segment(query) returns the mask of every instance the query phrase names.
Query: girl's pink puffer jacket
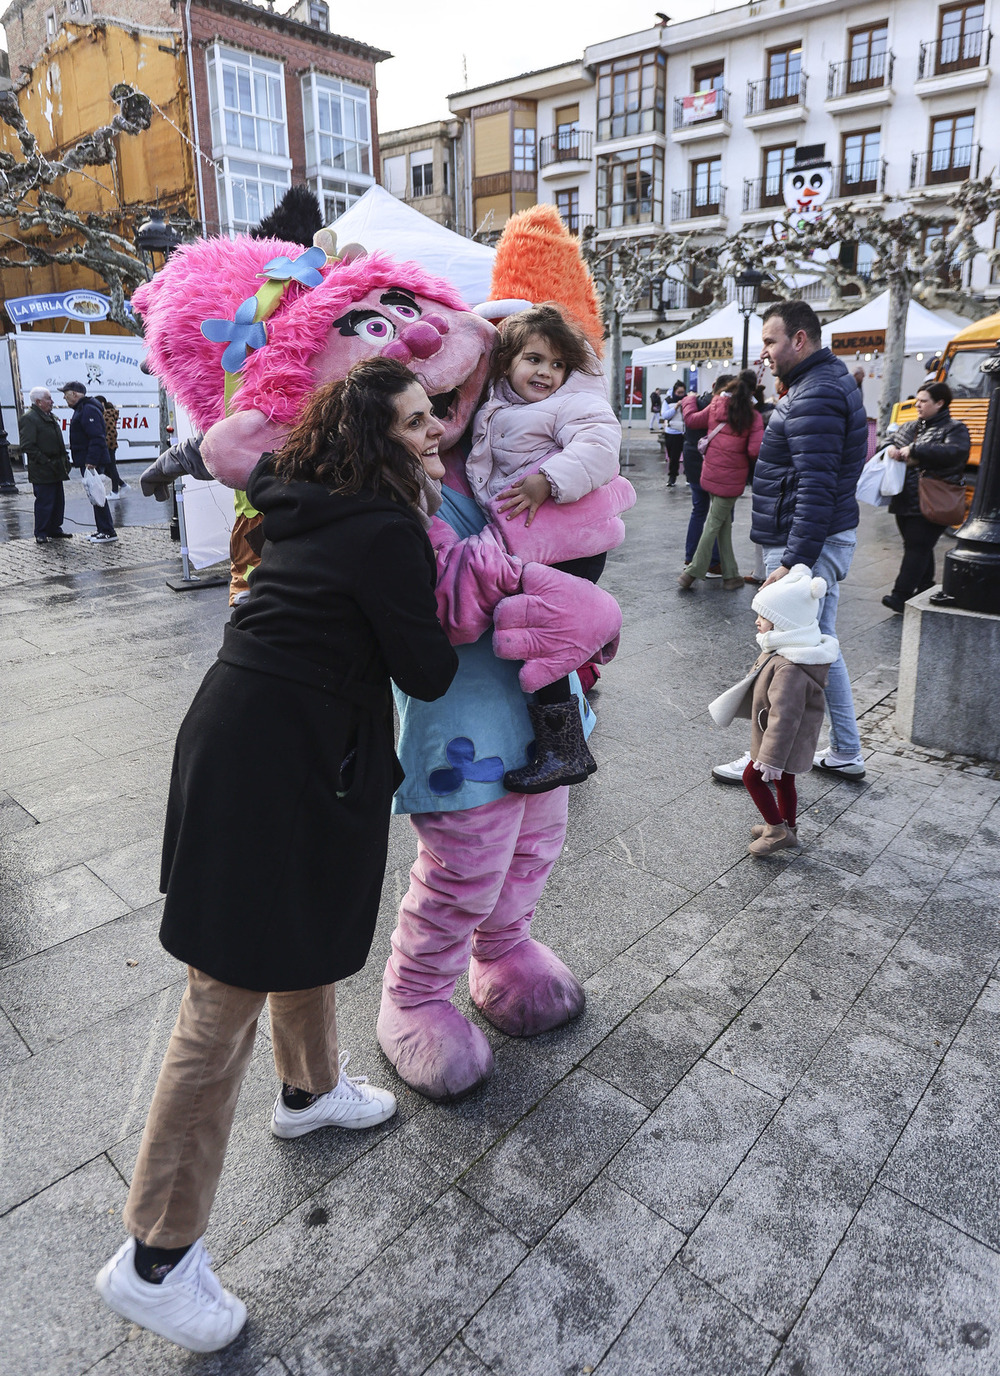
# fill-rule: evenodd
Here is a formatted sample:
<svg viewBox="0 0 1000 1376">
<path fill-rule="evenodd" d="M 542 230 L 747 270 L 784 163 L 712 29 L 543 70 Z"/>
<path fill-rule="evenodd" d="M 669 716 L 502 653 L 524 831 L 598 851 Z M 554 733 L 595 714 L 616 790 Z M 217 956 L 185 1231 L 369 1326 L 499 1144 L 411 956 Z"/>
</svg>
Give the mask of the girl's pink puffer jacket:
<svg viewBox="0 0 1000 1376">
<path fill-rule="evenodd" d="M 761 414 L 755 410 L 750 431 L 744 435 L 737 435 L 727 423 L 710 439 L 704 460 L 700 481 L 702 488 L 712 494 L 722 497 L 739 496 L 745 489 L 749 476 L 751 460 L 756 459 L 761 446 L 764 428 Z M 708 409 L 708 435 L 727 419 L 729 396 L 723 394 L 713 399 Z"/>
</svg>

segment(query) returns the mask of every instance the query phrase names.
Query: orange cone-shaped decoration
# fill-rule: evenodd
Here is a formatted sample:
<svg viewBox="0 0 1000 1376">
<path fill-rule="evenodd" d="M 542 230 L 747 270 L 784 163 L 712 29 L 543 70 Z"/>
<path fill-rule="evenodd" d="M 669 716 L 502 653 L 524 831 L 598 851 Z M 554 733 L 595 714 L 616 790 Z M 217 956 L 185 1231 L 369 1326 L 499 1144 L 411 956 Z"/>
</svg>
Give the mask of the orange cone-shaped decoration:
<svg viewBox="0 0 1000 1376">
<path fill-rule="evenodd" d="M 507 222 L 497 246 L 491 282 L 491 300 L 522 298 L 537 304 L 551 301 L 562 307 L 579 325 L 599 358 L 603 353 L 603 322 L 594 283 L 580 252 L 578 241 L 568 232 L 555 206 L 539 204 L 512 216 Z"/>
</svg>

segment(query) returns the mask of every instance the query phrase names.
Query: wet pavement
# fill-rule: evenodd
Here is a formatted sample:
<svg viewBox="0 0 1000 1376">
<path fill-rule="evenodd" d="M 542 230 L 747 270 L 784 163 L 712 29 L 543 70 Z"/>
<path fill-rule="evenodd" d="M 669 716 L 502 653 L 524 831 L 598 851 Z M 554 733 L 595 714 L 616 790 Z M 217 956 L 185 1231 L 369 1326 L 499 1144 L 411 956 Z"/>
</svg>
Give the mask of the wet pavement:
<svg viewBox="0 0 1000 1376">
<path fill-rule="evenodd" d="M 713 783 L 711 765 L 743 751 L 745 724 L 714 730 L 705 705 L 755 657 L 750 590 L 726 594 L 716 579 L 683 596 L 675 588 L 689 504 L 684 484 L 667 490 L 655 448 L 643 437 L 632 444 L 639 501 L 604 579 L 626 612 L 622 650 L 595 694 L 597 776 L 573 791 L 566 851 L 541 902 L 535 928 L 587 982 L 588 1009 L 572 1027 L 525 1042 L 503 1038 L 458 997 L 495 1046 L 496 1077 L 460 1106 L 432 1106 L 401 1085 L 379 1055 L 373 1031 L 388 937 L 415 845 L 406 819 L 394 819 L 380 919 L 369 967 L 337 989 L 343 1041 L 357 1070 L 398 1092 L 398 1117 L 370 1134 L 327 1133 L 281 1143 L 267 1131 L 275 1085 L 266 1028 L 260 1030 L 207 1240 L 222 1280 L 248 1303 L 251 1319 L 236 1345 L 213 1358 L 188 1355 L 104 1310 L 92 1289 L 93 1273 L 120 1242 L 122 1206 L 155 1076 L 182 989 L 183 970 L 158 947 L 157 849 L 175 731 L 222 637 L 225 589 L 174 594 L 164 584 L 180 563 L 162 528 L 166 508 L 129 495 L 123 537 L 112 552 L 74 540 L 54 553 L 30 540 L 30 497 L 0 499 L 8 538 L 0 547 L 0 883 L 0 1060 L 5 1078 L 0 1196 L 0 1369 L 16 1376 L 157 1376 L 170 1372 L 432 1376 L 638 1376 L 985 1376 L 1000 1372 L 1000 1126 L 995 1088 L 1000 1060 L 1000 769 L 905 746 L 891 732 L 901 621 L 880 606 L 900 557 L 887 516 L 864 509 L 858 555 L 841 597 L 840 629 L 869 760 L 863 784 L 812 774 L 800 780 L 802 851 L 759 862 L 745 855 L 754 809 L 741 786 Z M 750 568 L 747 502 L 736 514 L 736 551 Z"/>
</svg>

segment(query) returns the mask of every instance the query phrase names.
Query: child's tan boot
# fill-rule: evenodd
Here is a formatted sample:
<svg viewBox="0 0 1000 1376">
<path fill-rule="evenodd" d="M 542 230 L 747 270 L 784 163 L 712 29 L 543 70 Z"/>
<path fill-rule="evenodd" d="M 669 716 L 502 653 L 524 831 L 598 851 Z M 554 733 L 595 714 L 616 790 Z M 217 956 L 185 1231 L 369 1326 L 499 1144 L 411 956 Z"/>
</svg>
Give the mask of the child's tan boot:
<svg viewBox="0 0 1000 1376">
<path fill-rule="evenodd" d="M 766 828 L 764 824 L 757 824 L 751 827 L 751 835 L 755 840 L 763 836 Z M 785 823 L 786 828 L 789 833 L 796 838 L 797 845 L 797 827 L 792 827 Z"/>
<path fill-rule="evenodd" d="M 798 844 L 796 833 L 782 823 L 777 825 L 767 824 L 763 826 L 760 836 L 749 844 L 748 851 L 751 855 L 758 857 L 767 857 L 782 849 L 789 848 L 796 848 Z"/>
</svg>

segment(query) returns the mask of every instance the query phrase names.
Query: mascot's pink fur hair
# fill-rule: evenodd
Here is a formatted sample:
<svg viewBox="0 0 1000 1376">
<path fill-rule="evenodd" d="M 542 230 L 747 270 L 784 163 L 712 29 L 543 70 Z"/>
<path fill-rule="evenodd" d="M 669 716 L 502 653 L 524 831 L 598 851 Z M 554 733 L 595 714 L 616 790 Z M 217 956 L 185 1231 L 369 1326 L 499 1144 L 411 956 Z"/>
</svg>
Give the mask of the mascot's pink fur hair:
<svg viewBox="0 0 1000 1376">
<path fill-rule="evenodd" d="M 201 321 L 211 318 L 233 319 L 238 306 L 265 284 L 259 275 L 265 264 L 280 255 L 296 259 L 304 247 L 275 239 L 254 240 L 242 237 L 235 241 L 215 237 L 180 248 L 158 274 L 134 293 L 133 304 L 143 321 L 150 369 L 186 409 L 200 429 L 205 430 L 224 417 L 222 353 L 226 345 L 207 341 L 200 332 Z M 335 262 L 323 270 L 324 283 L 312 290 L 292 282 L 277 310 L 266 323 L 268 344 L 249 355 L 240 374 L 242 382 L 230 408 L 235 411 L 256 409 L 275 422 L 295 422 L 316 382 L 307 362 L 326 345 L 332 323 L 373 290 L 403 288 L 457 310 L 469 309 L 453 287 L 412 262 L 399 262 L 379 252 L 344 263 Z"/>
</svg>

